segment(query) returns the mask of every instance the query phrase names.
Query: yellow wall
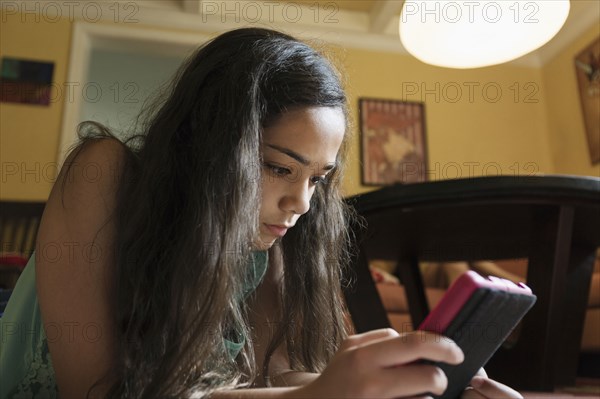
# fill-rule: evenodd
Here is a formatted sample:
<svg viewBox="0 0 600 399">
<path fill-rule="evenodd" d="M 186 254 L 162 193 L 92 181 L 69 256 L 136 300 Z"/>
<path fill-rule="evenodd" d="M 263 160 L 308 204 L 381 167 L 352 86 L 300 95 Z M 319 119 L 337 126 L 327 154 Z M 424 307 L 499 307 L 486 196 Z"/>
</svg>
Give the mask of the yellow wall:
<svg viewBox="0 0 600 399">
<path fill-rule="evenodd" d="M 423 101 L 426 105 L 427 142 L 429 159 L 429 176 L 431 180 L 496 174 L 569 173 L 599 176 L 597 168 L 585 168 L 587 151 L 578 101 L 571 54 L 589 42 L 593 34 L 590 30 L 542 70 L 508 65 L 471 70 L 452 70 L 425 65 L 409 56 L 362 50 L 333 48 L 333 55 L 345 74 L 354 126 L 354 135 L 348 172 L 344 184 L 344 194 L 349 195 L 374 189 L 361 185 L 359 160 L 358 97 L 367 97 Z M 63 107 L 63 102 L 57 101 L 46 107 L 5 103 L 0 103 L 0 153 L 2 168 L 2 185 L 0 200 L 46 200 L 53 182 Z M 71 23 L 65 20 L 55 22 L 43 21 L 35 22 L 32 15 L 27 16 L 26 24 L 21 22 L 22 15 L 2 16 L 0 54 L 55 62 L 55 85 L 64 88 L 70 43 Z M 571 137 L 566 146 L 560 127 L 562 120 L 567 120 Z M 569 108 L 560 100 L 571 97 Z"/>
<path fill-rule="evenodd" d="M 547 94 L 546 98 L 549 126 L 548 132 L 555 173 L 565 174 L 586 175 L 600 177 L 600 163 L 592 165 L 589 154 L 584 122 L 581 107 L 574 61 L 575 56 L 600 36 L 600 23 L 580 36 L 542 68 L 543 81 Z"/>
<path fill-rule="evenodd" d="M 355 127 L 351 160 L 344 188 L 345 193 L 353 194 L 378 188 L 361 186 L 360 173 L 360 138 L 358 122 L 358 97 L 371 97 L 425 102 L 429 180 L 435 180 L 486 175 L 509 174 L 527 175 L 540 172 L 549 173 L 553 171 L 547 134 L 546 112 L 540 71 L 538 69 L 506 65 L 470 70 L 461 70 L 432 67 L 406 55 L 350 49 L 337 51 L 335 57 L 347 75 L 347 86 Z"/>
<path fill-rule="evenodd" d="M 62 94 L 67 74 L 68 61 L 71 32 L 71 24 L 68 20 L 37 18 L 32 14 L 27 15 L 11 13 L 7 15 L 0 12 L 0 55 L 34 60 L 55 62 L 54 70 L 52 99 L 49 106 L 32 105 L 2 102 L 0 108 L 0 200 L 46 201 L 56 176 L 56 157 L 59 141 L 63 107 L 63 98 Z"/>
</svg>

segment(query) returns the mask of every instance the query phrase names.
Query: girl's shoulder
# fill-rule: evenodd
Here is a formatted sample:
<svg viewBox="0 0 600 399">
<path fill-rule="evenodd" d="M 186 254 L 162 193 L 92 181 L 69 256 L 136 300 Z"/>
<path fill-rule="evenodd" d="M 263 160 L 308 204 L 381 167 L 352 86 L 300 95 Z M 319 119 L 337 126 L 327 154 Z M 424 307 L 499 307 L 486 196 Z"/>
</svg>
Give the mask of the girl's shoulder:
<svg viewBox="0 0 600 399">
<path fill-rule="evenodd" d="M 49 203 L 53 195 L 60 197 L 63 202 L 70 201 L 81 204 L 81 198 L 102 196 L 107 205 L 113 205 L 124 168 L 127 152 L 126 146 L 116 139 L 109 137 L 103 138 L 86 140 L 69 153 L 61 169 L 50 195 Z"/>
<path fill-rule="evenodd" d="M 74 167 L 74 172 L 80 172 L 84 178 L 99 182 L 106 182 L 106 177 L 119 177 L 119 173 L 122 169 L 127 154 L 127 150 L 124 144 L 118 140 L 112 137 L 104 137 L 100 138 L 87 139 L 70 152 L 64 163 L 61 173 L 66 172 L 71 172 Z M 98 172 L 105 172 L 104 174 L 96 173 Z"/>
</svg>

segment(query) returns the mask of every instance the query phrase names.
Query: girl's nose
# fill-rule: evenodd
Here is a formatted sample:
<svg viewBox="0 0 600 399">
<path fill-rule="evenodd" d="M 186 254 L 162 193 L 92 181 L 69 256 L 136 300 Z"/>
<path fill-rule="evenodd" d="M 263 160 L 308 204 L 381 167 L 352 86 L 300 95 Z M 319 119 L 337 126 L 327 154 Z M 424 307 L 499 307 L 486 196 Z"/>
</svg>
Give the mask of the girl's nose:
<svg viewBox="0 0 600 399">
<path fill-rule="evenodd" d="M 304 214 L 310 210 L 310 202 L 313 190 L 309 185 L 310 183 L 304 179 L 299 179 L 299 181 L 289 184 L 289 189 L 281 200 L 281 206 L 282 210 L 300 215 Z"/>
</svg>

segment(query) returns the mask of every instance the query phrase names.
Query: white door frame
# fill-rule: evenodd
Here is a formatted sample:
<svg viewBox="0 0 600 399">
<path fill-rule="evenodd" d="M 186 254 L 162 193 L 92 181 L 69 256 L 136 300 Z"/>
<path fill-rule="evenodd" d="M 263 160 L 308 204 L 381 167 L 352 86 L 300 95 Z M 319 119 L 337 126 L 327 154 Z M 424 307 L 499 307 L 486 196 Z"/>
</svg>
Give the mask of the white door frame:
<svg viewBox="0 0 600 399">
<path fill-rule="evenodd" d="M 205 42 L 209 39 L 209 35 L 202 33 L 182 33 L 149 28 L 133 28 L 107 24 L 75 21 L 73 25 L 68 71 L 63 93 L 63 115 L 57 156 L 58 170 L 60 170 L 68 150 L 77 140 L 77 127 L 83 104 L 82 86 L 87 82 L 89 71 L 92 50 L 96 48 L 125 50 L 132 53 L 140 53 L 156 55 L 181 55 L 186 53 Z"/>
</svg>

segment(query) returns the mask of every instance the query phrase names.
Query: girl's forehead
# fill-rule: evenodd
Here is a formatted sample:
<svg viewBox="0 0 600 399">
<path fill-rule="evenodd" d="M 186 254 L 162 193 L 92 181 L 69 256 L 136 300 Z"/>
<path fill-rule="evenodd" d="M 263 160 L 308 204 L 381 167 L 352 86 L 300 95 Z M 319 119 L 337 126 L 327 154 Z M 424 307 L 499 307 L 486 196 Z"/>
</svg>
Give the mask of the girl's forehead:
<svg viewBox="0 0 600 399">
<path fill-rule="evenodd" d="M 337 108 L 316 107 L 302 109 L 284 114 L 274 123 L 265 129 L 263 136 L 262 148 L 269 153 L 280 154 L 307 166 L 317 162 L 324 165 L 335 163 L 345 132 L 345 118 L 343 112 Z"/>
<path fill-rule="evenodd" d="M 346 123 L 345 116 L 342 110 L 338 108 L 328 107 L 309 107 L 292 110 L 285 113 L 280 116 L 271 124 L 266 127 L 263 132 L 263 141 L 267 141 L 270 139 L 292 140 L 297 139 L 305 139 L 312 134 L 313 138 L 319 136 L 326 137 L 332 135 L 342 135 L 345 133 Z"/>
</svg>

